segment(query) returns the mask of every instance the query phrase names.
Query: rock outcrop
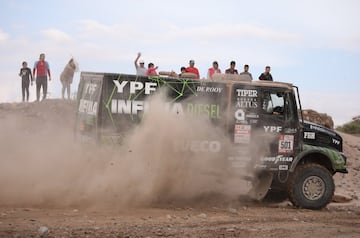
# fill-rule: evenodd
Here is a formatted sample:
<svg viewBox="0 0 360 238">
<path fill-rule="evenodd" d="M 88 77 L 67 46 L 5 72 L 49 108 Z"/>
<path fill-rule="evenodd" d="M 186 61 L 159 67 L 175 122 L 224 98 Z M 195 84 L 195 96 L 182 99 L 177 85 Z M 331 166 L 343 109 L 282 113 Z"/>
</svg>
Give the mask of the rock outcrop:
<svg viewBox="0 0 360 238">
<path fill-rule="evenodd" d="M 304 120 L 305 120 L 319 124 L 331 129 L 334 129 L 334 123 L 332 117 L 328 115 L 325 113 L 319 113 L 314 110 L 310 109 L 305 109 L 304 111 L 303 109 L 303 114 Z"/>
</svg>

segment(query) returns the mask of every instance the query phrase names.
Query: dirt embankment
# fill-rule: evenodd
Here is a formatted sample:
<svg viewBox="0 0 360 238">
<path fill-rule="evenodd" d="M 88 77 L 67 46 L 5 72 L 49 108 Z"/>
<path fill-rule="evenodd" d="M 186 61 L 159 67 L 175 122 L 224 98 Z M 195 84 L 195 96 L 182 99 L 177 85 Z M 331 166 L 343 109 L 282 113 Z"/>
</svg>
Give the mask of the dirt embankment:
<svg viewBox="0 0 360 238">
<path fill-rule="evenodd" d="M 324 236 L 329 237 L 356 237 L 360 232 L 360 176 L 360 138 L 343 133 L 344 151 L 348 157 L 348 175 L 335 174 L 336 193 L 346 195 L 351 201 L 339 203 L 334 202 L 321 211 L 313 211 L 294 209 L 287 201 L 279 204 L 262 204 L 241 202 L 225 189 L 209 195 L 207 188 L 218 187 L 219 181 L 210 181 L 199 176 L 194 169 L 187 168 L 187 173 L 183 173 L 186 163 L 165 162 L 162 154 L 169 153 L 168 132 L 154 126 L 132 138 L 131 146 L 121 150 L 88 147 L 77 144 L 73 137 L 76 102 L 61 100 L 46 100 L 40 103 L 0 104 L 0 237 L 109 237 L 290 237 Z M 166 199 L 182 196 L 182 202 Z M 206 166 L 203 164 L 192 164 L 195 169 Z M 151 123 L 158 122 L 157 118 L 150 118 Z M 147 156 L 154 158 L 150 161 L 142 159 Z M 225 187 L 231 190 L 235 188 L 233 184 Z M 157 132 L 156 140 L 149 137 Z M 156 176 L 147 171 L 157 170 Z M 117 160 L 120 152 L 123 160 Z M 227 196 L 218 194 L 223 191 Z M 189 136 L 192 131 L 185 131 Z"/>
</svg>

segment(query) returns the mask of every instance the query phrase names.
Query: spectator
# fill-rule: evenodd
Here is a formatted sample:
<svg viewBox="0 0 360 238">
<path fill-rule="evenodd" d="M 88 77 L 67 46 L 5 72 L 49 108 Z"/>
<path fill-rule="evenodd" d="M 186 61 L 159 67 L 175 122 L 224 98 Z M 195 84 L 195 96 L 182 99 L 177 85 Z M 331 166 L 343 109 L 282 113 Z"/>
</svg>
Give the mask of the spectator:
<svg viewBox="0 0 360 238">
<path fill-rule="evenodd" d="M 235 61 L 231 61 L 230 64 L 230 68 L 226 69 L 225 73 L 228 74 L 238 74 L 237 68 L 236 70 L 235 67 L 236 63 Z"/>
<path fill-rule="evenodd" d="M 189 63 L 189 67 L 186 68 L 186 72 L 196 74 L 196 78 L 194 79 L 199 79 L 200 77 L 200 75 L 198 69 L 193 65 L 195 65 L 195 61 L 194 60 L 190 60 Z"/>
<path fill-rule="evenodd" d="M 207 78 L 210 79 L 211 79 L 214 74 L 216 73 L 221 74 L 221 70 L 219 69 L 218 62 L 216 61 L 213 62 L 213 67 L 208 69 L 208 73 Z"/>
<path fill-rule="evenodd" d="M 142 60 L 139 61 L 139 65 L 138 66 L 138 61 L 141 56 L 141 53 L 139 52 L 134 62 L 134 63 L 136 70 L 136 75 L 142 76 L 146 76 L 147 70 L 144 66 L 145 64 L 146 63 Z"/>
<path fill-rule="evenodd" d="M 239 74 L 241 75 L 245 75 L 249 76 L 251 80 L 253 80 L 252 75 L 252 74 L 248 72 L 249 68 L 249 65 L 245 64 L 244 67 L 244 71 Z"/>
<path fill-rule="evenodd" d="M 186 67 L 182 66 L 184 67 L 181 67 L 180 71 L 181 71 L 179 75 L 180 78 L 184 72 L 185 74 L 186 72 Z"/>
<path fill-rule="evenodd" d="M 148 70 L 147 68 L 146 75 L 149 76 L 156 76 L 158 75 L 156 71 L 158 68 L 158 66 L 155 67 L 153 63 L 149 63 L 148 66 Z"/>
<path fill-rule="evenodd" d="M 22 78 L 22 101 L 24 102 L 26 96 L 26 100 L 28 103 L 29 99 L 29 91 L 30 77 L 31 79 L 31 85 L 33 85 L 33 78 L 30 67 L 29 69 L 26 61 L 22 62 L 22 67 L 20 70 L 19 76 L 23 77 Z"/>
<path fill-rule="evenodd" d="M 67 93 L 67 98 L 70 99 L 70 87 L 73 81 L 74 74 L 77 68 L 76 62 L 75 62 L 73 58 L 71 58 L 60 75 L 60 79 L 62 86 L 62 99 L 66 98 L 65 97 L 65 90 Z"/>
<path fill-rule="evenodd" d="M 39 60 L 35 62 L 33 70 L 33 77 L 36 78 L 36 101 L 39 101 L 40 97 L 40 91 L 42 86 L 43 91 L 43 95 L 42 100 L 46 99 L 47 91 L 47 74 L 49 77 L 49 81 L 51 81 L 50 67 L 47 61 L 45 61 L 45 54 L 41 53 L 39 57 Z"/>
<path fill-rule="evenodd" d="M 259 80 L 273 81 L 272 75 L 270 73 L 270 66 L 266 66 L 265 68 L 265 72 L 263 73 L 259 76 Z"/>
</svg>

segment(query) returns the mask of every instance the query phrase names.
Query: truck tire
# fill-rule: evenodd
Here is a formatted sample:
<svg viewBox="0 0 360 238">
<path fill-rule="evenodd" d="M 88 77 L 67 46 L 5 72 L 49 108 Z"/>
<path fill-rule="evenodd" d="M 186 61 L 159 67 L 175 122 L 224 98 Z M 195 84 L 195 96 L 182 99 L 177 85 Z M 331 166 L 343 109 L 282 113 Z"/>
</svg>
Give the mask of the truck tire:
<svg viewBox="0 0 360 238">
<path fill-rule="evenodd" d="M 334 194 L 335 187 L 333 179 L 331 173 L 324 167 L 318 164 L 314 163 L 309 163 L 307 164 L 299 165 L 299 166 L 291 176 L 290 176 L 288 184 L 288 192 L 289 198 L 293 205 L 300 208 L 311 209 L 316 210 L 324 208 L 331 201 Z"/>
</svg>

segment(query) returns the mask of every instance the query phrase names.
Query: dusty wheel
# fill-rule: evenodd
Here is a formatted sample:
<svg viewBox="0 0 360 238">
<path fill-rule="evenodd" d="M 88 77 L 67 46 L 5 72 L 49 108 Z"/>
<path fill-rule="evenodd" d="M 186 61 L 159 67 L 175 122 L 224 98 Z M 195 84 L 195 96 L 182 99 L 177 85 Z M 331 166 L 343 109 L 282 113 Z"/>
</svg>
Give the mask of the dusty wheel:
<svg viewBox="0 0 360 238">
<path fill-rule="evenodd" d="M 322 166 L 318 164 L 312 163 L 300 165 L 290 177 L 288 185 L 288 192 L 289 198 L 293 205 L 297 207 L 316 210 L 324 207 L 331 201 L 334 194 L 335 187 L 333 179 L 331 173 L 327 169 Z"/>
</svg>

